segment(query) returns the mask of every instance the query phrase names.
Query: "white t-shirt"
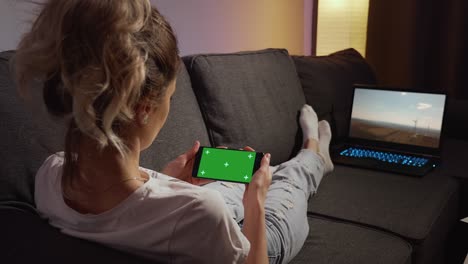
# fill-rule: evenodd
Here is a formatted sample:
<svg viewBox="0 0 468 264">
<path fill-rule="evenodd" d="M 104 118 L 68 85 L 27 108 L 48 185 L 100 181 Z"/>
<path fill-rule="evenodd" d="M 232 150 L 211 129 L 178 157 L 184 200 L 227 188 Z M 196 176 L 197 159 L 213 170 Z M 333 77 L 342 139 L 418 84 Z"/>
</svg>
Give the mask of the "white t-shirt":
<svg viewBox="0 0 468 264">
<path fill-rule="evenodd" d="M 50 224 L 60 229 L 63 233 L 76 237 L 98 242 L 117 249 L 165 263 L 244 263 L 250 248 L 250 244 L 229 212 L 222 197 L 218 192 L 186 183 L 169 176 L 151 170 L 140 168 L 150 174 L 150 179 L 117 206 L 105 212 L 98 214 L 82 214 L 67 206 L 63 199 L 61 184 L 62 167 L 64 159 L 63 152 L 59 152 L 47 158 L 37 173 L 35 183 L 35 200 L 37 208 L 42 217 L 48 218 Z"/>
</svg>

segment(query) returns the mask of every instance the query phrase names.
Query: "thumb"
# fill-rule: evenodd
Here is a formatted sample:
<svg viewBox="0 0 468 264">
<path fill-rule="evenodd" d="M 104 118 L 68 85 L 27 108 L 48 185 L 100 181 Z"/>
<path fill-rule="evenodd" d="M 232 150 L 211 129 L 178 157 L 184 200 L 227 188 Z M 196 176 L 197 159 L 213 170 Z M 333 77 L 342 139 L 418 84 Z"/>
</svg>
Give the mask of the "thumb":
<svg viewBox="0 0 468 264">
<path fill-rule="evenodd" d="M 189 160 L 193 158 L 194 156 L 195 158 L 195 156 L 198 151 L 200 147 L 200 142 L 197 140 L 196 140 L 192 148 L 188 150 L 185 154 L 187 159 Z"/>
<path fill-rule="evenodd" d="M 260 164 L 260 168 L 266 168 L 264 167 L 268 168 L 270 164 L 271 155 L 272 154 L 268 153 L 264 155 L 262 159 Z"/>
</svg>

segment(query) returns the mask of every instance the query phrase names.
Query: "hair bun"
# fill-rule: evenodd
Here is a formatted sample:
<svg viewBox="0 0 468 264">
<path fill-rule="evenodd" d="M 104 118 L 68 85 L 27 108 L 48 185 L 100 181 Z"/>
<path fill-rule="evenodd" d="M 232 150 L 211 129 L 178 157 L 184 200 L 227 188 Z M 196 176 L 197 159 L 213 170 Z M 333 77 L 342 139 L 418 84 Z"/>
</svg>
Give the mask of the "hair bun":
<svg viewBox="0 0 468 264">
<path fill-rule="evenodd" d="M 44 82 L 43 91 L 43 98 L 45 103 L 47 107 L 48 112 L 53 115 L 58 117 L 62 117 L 72 112 L 73 105 L 73 101 L 71 95 L 64 89 L 62 81 L 59 73 L 55 73 L 53 76 Z"/>
</svg>

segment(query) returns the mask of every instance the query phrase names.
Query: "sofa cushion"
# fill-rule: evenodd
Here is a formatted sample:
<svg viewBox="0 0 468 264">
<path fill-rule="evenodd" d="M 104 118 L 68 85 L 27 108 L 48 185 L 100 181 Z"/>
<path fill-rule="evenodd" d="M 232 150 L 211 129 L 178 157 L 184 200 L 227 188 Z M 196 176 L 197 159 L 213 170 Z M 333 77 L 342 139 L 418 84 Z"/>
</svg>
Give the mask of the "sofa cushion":
<svg viewBox="0 0 468 264">
<path fill-rule="evenodd" d="M 374 229 L 348 223 L 332 220 L 313 217 L 309 217 L 309 224 L 310 228 L 309 235 L 302 249 L 296 257 L 289 263 L 293 264 L 326 263 L 368 264 L 366 263 L 397 264 L 407 264 L 411 263 L 411 259 L 412 249 L 410 244 L 404 240 L 396 236 Z"/>
<path fill-rule="evenodd" d="M 192 84 L 206 122 L 212 145 L 224 145 L 230 147 L 241 147 L 249 145 L 261 152 L 271 152 L 273 165 L 287 160 L 296 153 L 301 143 L 297 119 L 299 111 L 305 102 L 305 98 L 293 62 L 287 51 L 282 49 L 268 49 L 259 51 L 224 54 L 198 55 L 185 58 L 188 70 L 192 79 Z"/>
<path fill-rule="evenodd" d="M 381 228 L 414 240 L 424 240 L 432 228 L 435 222 L 445 207 L 450 206 L 449 201 L 458 195 L 458 182 L 438 168 L 423 177 L 413 177 L 377 171 L 337 165 L 332 173 L 323 178 L 320 186 L 316 195 L 312 197 L 309 203 L 309 212 L 322 215 L 348 220 Z"/>
<path fill-rule="evenodd" d="M 444 208 L 448 206 L 447 202 L 454 196 L 458 196 L 458 184 L 456 180 L 443 173 L 439 168 L 421 178 L 363 169 L 349 167 L 337 165 L 332 173 L 323 178 L 317 193 L 309 202 L 309 212 L 352 221 L 377 227 L 393 232 L 414 240 L 424 240 L 431 229 L 433 224 Z"/>
<path fill-rule="evenodd" d="M 17 203 L 12 204 L 0 203 L 0 227 L 2 250 L 1 263 L 95 263 L 99 262 L 108 263 L 156 263 L 148 260 L 115 250 L 109 248 L 99 244 L 75 238 L 62 234 L 59 230 L 52 227 L 44 220 L 34 213 L 34 209 L 25 204 Z"/>
<path fill-rule="evenodd" d="M 375 84 L 376 81 L 375 76 L 371 68 L 364 58 L 355 49 L 347 49 L 330 54 L 327 56 L 293 56 L 305 95 L 307 103 L 311 105 L 316 111 L 320 119 L 325 119 L 331 122 L 333 133 L 336 139 L 343 137 L 346 133 L 348 126 L 348 121 L 353 91 L 352 86 L 355 83 L 368 84 Z"/>
<path fill-rule="evenodd" d="M 170 111 L 166 123 L 151 146 L 146 150 L 142 152 L 140 162 L 142 166 L 160 171 L 167 163 L 193 146 L 195 140 L 199 140 L 202 145 L 209 146 L 210 144 L 207 131 L 196 98 L 192 89 L 190 78 L 184 65 L 181 65 L 181 69 L 177 77 L 176 90 L 172 98 Z"/>
<path fill-rule="evenodd" d="M 442 257 L 443 244 L 451 228 L 457 220 L 459 191 L 459 183 L 439 167 L 423 177 L 412 177 L 382 172 L 336 165 L 334 172 L 323 178 L 317 193 L 309 202 L 309 213 L 373 227 L 393 233 L 406 238 L 414 244 L 414 263 L 433 263 L 429 260 Z"/>
</svg>

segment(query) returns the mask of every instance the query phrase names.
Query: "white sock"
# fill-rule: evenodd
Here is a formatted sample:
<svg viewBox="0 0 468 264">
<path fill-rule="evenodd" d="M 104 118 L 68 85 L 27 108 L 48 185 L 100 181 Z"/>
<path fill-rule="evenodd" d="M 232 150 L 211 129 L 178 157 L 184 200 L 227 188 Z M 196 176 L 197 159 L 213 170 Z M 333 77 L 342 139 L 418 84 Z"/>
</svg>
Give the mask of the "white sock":
<svg viewBox="0 0 468 264">
<path fill-rule="evenodd" d="M 328 122 L 324 120 L 323 120 L 318 123 L 319 145 L 319 153 L 322 157 L 323 158 L 325 163 L 324 174 L 326 174 L 334 170 L 334 166 L 331 160 L 329 152 L 329 147 L 332 136 L 331 130 L 330 126 Z"/>
<path fill-rule="evenodd" d="M 318 119 L 316 114 L 312 107 L 309 105 L 305 104 L 302 108 L 301 110 L 300 119 L 299 119 L 303 134 L 303 143 L 304 143 L 309 139 L 314 139 L 318 141 L 319 141 L 318 123 Z"/>
</svg>

